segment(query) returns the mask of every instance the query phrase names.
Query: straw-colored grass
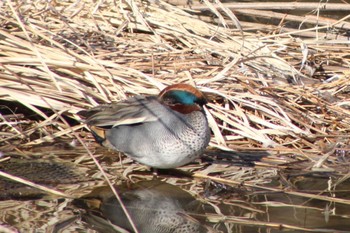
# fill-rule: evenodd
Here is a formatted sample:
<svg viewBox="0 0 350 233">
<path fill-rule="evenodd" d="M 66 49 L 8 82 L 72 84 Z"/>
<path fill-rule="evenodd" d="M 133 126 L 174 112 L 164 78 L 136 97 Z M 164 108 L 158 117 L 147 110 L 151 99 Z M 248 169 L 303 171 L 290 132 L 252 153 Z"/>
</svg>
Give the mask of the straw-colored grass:
<svg viewBox="0 0 350 233">
<path fill-rule="evenodd" d="M 254 140 L 253 147 L 274 147 L 286 144 L 301 147 L 299 137 L 313 138 L 317 135 L 345 135 L 348 131 L 348 118 L 347 102 L 341 94 L 347 83 L 347 71 L 324 71 L 325 76 L 321 79 L 329 78 L 327 83 L 301 73 L 298 69 L 305 68 L 312 59 L 322 60 L 322 64 L 347 68 L 348 61 L 341 52 L 347 42 L 337 41 L 336 45 L 324 40 L 304 40 L 277 36 L 261 38 L 249 33 L 234 33 L 233 29 L 203 22 L 185 11 L 162 2 L 155 4 L 143 4 L 136 2 L 126 2 L 118 6 L 111 2 L 96 3 L 88 2 L 80 3 L 50 4 L 43 1 L 38 1 L 32 4 L 8 1 L 1 6 L 6 13 L 1 16 L 2 23 L 1 36 L 1 95 L 3 100 L 16 101 L 31 109 L 45 119 L 52 118 L 47 122 L 53 125 L 60 115 L 74 116 L 77 111 L 97 104 L 122 99 L 129 95 L 138 94 L 155 94 L 162 88 L 170 83 L 183 82 L 195 83 L 200 89 L 214 97 L 214 101 L 209 106 L 210 112 L 217 120 L 212 146 L 223 145 L 222 135 L 226 137 L 226 144 L 230 144 L 231 139 L 244 138 Z M 54 115 L 49 116 L 37 107 L 47 108 L 54 111 Z M 48 135 L 43 134 L 49 138 L 62 136 L 62 134 Z M 72 130 L 66 130 L 63 134 L 70 134 Z M 56 127 L 61 130 L 69 126 Z M 29 143 L 40 143 L 41 139 Z M 322 128 L 327 123 L 330 127 Z M 340 115 L 343 119 L 337 120 Z"/>
<path fill-rule="evenodd" d="M 347 151 L 350 132 L 350 103 L 348 98 L 350 69 L 349 42 L 341 33 L 342 27 L 349 28 L 349 16 L 329 22 L 317 14 L 304 20 L 313 26 L 306 28 L 283 28 L 283 17 L 279 26 L 240 21 L 228 6 L 219 2 L 215 5 L 205 0 L 201 6 L 175 6 L 163 1 L 52 1 L 6 1 L 0 2 L 0 98 L 2 102 L 0 118 L 0 144 L 3 151 L 17 151 L 57 140 L 75 140 L 76 136 L 84 145 L 87 140 L 81 140 L 83 125 L 72 125 L 72 119 L 79 121 L 78 111 L 103 103 L 121 100 L 136 94 L 153 95 L 169 84 L 183 82 L 195 85 L 209 97 L 207 112 L 213 135 L 210 146 L 219 151 L 209 158 L 219 161 L 234 160 L 241 152 L 256 153 L 264 151 L 268 155 L 252 161 L 257 170 L 248 168 L 244 170 L 214 163 L 206 167 L 193 165 L 186 166 L 185 170 L 197 171 L 195 178 L 210 179 L 228 184 L 241 184 L 250 189 L 268 183 L 278 170 L 286 168 L 314 172 L 326 171 L 341 175 L 346 181 L 349 163 Z M 323 195 L 311 194 L 311 198 L 349 204 L 347 200 L 340 200 Z M 198 9 L 206 9 L 213 13 L 213 18 L 201 13 Z M 78 164 L 88 158 L 80 154 L 74 161 Z M 239 9 L 236 13 L 250 15 L 251 11 Z M 307 195 L 301 192 L 286 191 L 292 195 Z M 302 24 L 297 16 L 288 19 Z M 270 12 L 259 11 L 263 18 Z M 123 168 L 124 174 L 128 175 L 131 170 Z M 273 18 L 280 18 L 282 14 L 275 14 Z M 222 150 L 229 156 L 222 156 Z"/>
</svg>

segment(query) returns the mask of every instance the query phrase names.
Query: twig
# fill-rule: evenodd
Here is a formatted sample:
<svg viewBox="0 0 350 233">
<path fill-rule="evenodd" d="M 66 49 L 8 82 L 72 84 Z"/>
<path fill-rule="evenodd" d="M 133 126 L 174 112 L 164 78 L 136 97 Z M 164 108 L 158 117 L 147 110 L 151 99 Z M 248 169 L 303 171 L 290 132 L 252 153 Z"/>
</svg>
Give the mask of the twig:
<svg viewBox="0 0 350 233">
<path fill-rule="evenodd" d="M 332 3 L 328 3 L 324 4 L 308 2 L 252 2 L 247 3 L 223 3 L 224 6 L 233 10 L 245 9 L 268 10 L 266 9 L 273 10 L 298 10 L 309 11 L 317 9 L 324 11 L 350 11 L 350 4 Z M 208 7 L 201 5 L 196 4 L 191 6 L 192 9 L 197 10 L 208 10 Z M 213 5 L 215 7 L 219 9 L 219 6 Z"/>
</svg>

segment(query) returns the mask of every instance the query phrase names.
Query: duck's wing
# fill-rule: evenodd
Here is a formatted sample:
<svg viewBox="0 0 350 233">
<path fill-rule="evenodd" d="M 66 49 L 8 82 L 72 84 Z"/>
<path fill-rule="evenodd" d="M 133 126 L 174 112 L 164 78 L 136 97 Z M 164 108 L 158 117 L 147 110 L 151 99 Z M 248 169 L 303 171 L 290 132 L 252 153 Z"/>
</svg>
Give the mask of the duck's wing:
<svg viewBox="0 0 350 233">
<path fill-rule="evenodd" d="M 106 128 L 110 128 L 122 125 L 129 125 L 142 123 L 156 121 L 158 118 L 154 110 L 160 104 L 157 99 L 157 97 L 151 96 L 152 97 L 137 96 L 130 98 L 123 101 L 106 105 L 102 105 L 98 106 L 86 111 L 82 111 L 82 112 L 78 114 L 86 118 L 86 125 Z"/>
</svg>

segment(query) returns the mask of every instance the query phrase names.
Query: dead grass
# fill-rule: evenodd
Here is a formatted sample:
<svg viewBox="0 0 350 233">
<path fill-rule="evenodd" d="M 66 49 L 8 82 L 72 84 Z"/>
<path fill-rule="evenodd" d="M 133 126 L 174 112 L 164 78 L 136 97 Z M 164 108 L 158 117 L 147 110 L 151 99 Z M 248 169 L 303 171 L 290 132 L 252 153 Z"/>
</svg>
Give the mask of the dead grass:
<svg viewBox="0 0 350 233">
<path fill-rule="evenodd" d="M 312 17 L 313 26 L 306 28 L 283 28 L 284 19 L 277 25 L 251 24 L 239 20 L 224 4 L 215 5 L 205 0 L 205 7 L 213 13 L 213 18 L 185 6 L 174 6 L 163 1 L 147 2 L 129 0 L 123 1 L 8 1 L 0 2 L 0 97 L 2 101 L 0 120 L 0 140 L 2 151 L 17 151 L 57 140 L 73 140 L 77 137 L 83 145 L 87 142 L 81 140 L 83 126 L 72 123 L 80 118 L 75 114 L 80 110 L 103 103 L 120 100 L 135 94 L 154 95 L 165 86 L 173 83 L 184 82 L 194 84 L 208 95 L 210 102 L 207 113 L 213 132 L 210 146 L 221 151 L 212 156 L 215 160 L 212 165 L 186 166 L 183 170 L 196 171 L 195 177 L 234 185 L 241 184 L 247 188 L 270 189 L 266 185 L 280 170 L 289 169 L 307 172 L 330 172 L 338 177 L 340 183 L 348 179 L 350 122 L 349 97 L 350 58 L 348 54 L 349 43 L 341 33 L 341 25 L 349 26 L 348 16 L 338 20 L 331 20 L 328 25 L 323 17 L 321 26 L 317 25 L 317 15 Z M 256 167 L 244 170 L 228 167 L 226 163 L 245 160 L 239 153 L 268 151 L 267 156 L 257 157 L 248 162 Z M 349 204 L 348 200 L 331 197 L 321 194 L 312 194 L 311 198 Z M 86 155 L 79 154 L 73 160 L 78 163 L 87 159 Z M 297 190 L 284 193 L 303 196 L 310 195 Z M 240 14 L 252 14 L 247 10 L 239 10 Z M 285 192 L 281 187 L 269 190 Z M 224 157 L 222 151 L 230 153 Z M 265 18 L 268 13 L 261 11 Z"/>
</svg>

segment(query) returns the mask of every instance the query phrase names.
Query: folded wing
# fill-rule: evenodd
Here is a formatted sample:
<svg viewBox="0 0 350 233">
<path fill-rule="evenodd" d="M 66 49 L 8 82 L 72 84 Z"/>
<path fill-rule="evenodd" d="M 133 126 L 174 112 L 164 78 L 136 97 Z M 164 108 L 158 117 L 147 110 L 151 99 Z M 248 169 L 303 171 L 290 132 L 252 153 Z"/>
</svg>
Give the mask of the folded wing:
<svg viewBox="0 0 350 233">
<path fill-rule="evenodd" d="M 154 110 L 158 98 L 151 96 L 152 97 L 136 96 L 123 101 L 106 105 L 100 105 L 96 107 L 86 111 L 81 112 L 80 115 L 86 118 L 86 125 L 93 126 L 105 128 L 110 128 L 122 125 L 129 125 L 142 123 L 156 121 L 158 118 Z"/>
</svg>

